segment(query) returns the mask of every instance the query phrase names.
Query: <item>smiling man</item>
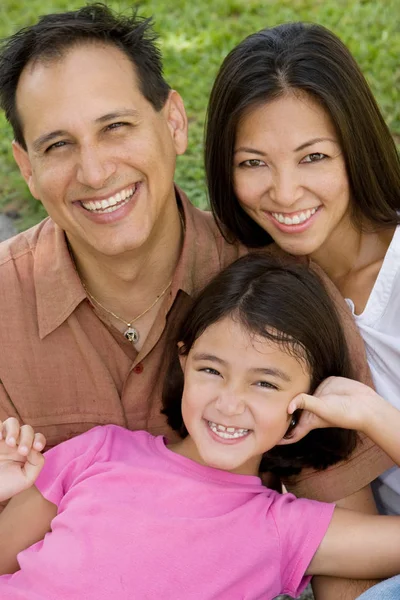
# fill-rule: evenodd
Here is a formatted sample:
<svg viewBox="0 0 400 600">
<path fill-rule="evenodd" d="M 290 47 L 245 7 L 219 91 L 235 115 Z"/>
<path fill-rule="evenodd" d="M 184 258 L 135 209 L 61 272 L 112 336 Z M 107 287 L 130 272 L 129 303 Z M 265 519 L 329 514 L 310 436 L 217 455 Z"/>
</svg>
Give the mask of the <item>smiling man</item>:
<svg viewBox="0 0 400 600">
<path fill-rule="evenodd" d="M 5 42 L 0 57 L 0 103 L 14 131 L 13 155 L 33 196 L 42 203 L 49 215 L 43 222 L 0 245 L 0 420 L 13 416 L 44 433 L 50 447 L 97 425 L 112 423 L 132 429 L 145 429 L 154 434 L 170 433 L 160 412 L 161 390 L 166 364 L 167 340 L 193 295 L 216 273 L 247 250 L 224 240 L 210 214 L 194 208 L 173 182 L 176 158 L 187 149 L 187 121 L 181 97 L 163 80 L 161 60 L 148 19 L 115 16 L 105 5 L 94 4 L 76 11 L 44 16 L 36 24 L 17 33 Z M 366 484 L 387 468 L 388 460 L 368 441 L 355 452 L 353 465 L 316 475 L 307 473 L 293 484 L 291 489 L 307 496 L 329 501 L 351 496 L 345 503 L 360 510 L 375 510 Z M 351 317 L 337 291 L 328 287 L 341 310 L 355 369 L 361 381 L 370 382 L 362 345 Z M 346 586 L 343 600 L 354 599 L 359 588 Z M 337 597 L 335 585 L 333 597 L 321 590 L 324 600 Z"/>
<path fill-rule="evenodd" d="M 144 428 L 156 433 L 166 428 L 159 412 L 160 386 L 168 330 L 173 327 L 191 296 L 216 272 L 240 255 L 240 247 L 225 243 L 210 215 L 193 207 L 173 182 L 176 157 L 187 149 L 187 119 L 181 97 L 163 80 L 161 59 L 149 19 L 116 16 L 105 5 L 97 4 L 76 11 L 42 17 L 37 24 L 10 37 L 3 47 L 0 63 L 0 101 L 14 132 L 13 154 L 34 198 L 43 204 L 50 218 L 0 246 L 0 303 L 3 325 L 0 329 L 0 420 L 9 414 L 43 429 L 50 447 L 97 424 L 116 423 L 133 429 Z"/>
</svg>

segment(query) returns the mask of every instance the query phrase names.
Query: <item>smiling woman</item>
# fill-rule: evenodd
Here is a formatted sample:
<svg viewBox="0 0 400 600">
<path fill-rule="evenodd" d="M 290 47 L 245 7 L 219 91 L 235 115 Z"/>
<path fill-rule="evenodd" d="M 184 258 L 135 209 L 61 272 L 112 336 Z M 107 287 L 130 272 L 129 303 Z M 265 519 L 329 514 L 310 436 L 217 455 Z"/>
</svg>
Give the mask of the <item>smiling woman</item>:
<svg viewBox="0 0 400 600">
<path fill-rule="evenodd" d="M 244 40 L 226 57 L 217 76 L 211 95 L 208 115 L 206 149 L 206 169 L 212 208 L 225 236 L 239 239 L 250 247 L 259 247 L 274 242 L 291 254 L 309 257 L 323 269 L 349 303 L 367 347 L 367 353 L 376 388 L 382 396 L 400 408 L 400 384 L 398 367 L 400 355 L 400 161 L 394 142 L 365 79 L 350 52 L 336 36 L 322 26 L 290 23 L 255 33 Z M 391 513 L 400 513 L 400 471 L 395 467 L 373 483 L 380 510 Z"/>
</svg>

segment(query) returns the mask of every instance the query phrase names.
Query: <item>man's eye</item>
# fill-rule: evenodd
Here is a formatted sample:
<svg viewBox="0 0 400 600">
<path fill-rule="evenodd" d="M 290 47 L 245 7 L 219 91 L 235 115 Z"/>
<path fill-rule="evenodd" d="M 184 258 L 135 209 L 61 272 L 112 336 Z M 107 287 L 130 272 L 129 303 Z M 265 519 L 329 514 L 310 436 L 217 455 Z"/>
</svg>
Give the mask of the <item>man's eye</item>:
<svg viewBox="0 0 400 600">
<path fill-rule="evenodd" d="M 328 156 L 322 153 L 311 153 L 302 159 L 301 163 L 307 163 L 318 162 L 326 158 Z"/>
<path fill-rule="evenodd" d="M 67 144 L 66 143 L 65 141 L 59 141 L 52 144 L 48 147 L 47 147 L 45 151 L 46 153 L 54 149 L 63 147 Z"/>
<path fill-rule="evenodd" d="M 119 129 L 129 124 L 125 123 L 126 122 L 115 122 L 117 123 L 112 123 L 108 125 L 106 129 L 110 130 L 114 130 Z"/>
</svg>

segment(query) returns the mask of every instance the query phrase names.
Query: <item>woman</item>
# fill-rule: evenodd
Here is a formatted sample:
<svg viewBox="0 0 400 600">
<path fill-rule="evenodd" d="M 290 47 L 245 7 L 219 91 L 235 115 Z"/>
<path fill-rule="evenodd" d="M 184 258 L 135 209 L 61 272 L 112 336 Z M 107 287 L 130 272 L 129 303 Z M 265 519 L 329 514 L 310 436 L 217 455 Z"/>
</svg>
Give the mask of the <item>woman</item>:
<svg viewBox="0 0 400 600">
<path fill-rule="evenodd" d="M 348 301 L 365 342 L 370 366 L 377 392 L 400 409 L 400 195 L 400 164 L 395 145 L 366 81 L 349 51 L 336 36 L 321 26 L 291 23 L 264 30 L 248 37 L 229 54 L 222 65 L 214 85 L 210 99 L 206 139 L 206 168 L 212 209 L 218 222 L 229 230 L 231 235 L 251 247 L 262 247 L 274 241 L 288 253 L 311 258 L 325 271 Z M 400 469 L 394 467 L 382 475 L 373 485 L 379 509 L 389 514 L 400 514 Z"/>
</svg>

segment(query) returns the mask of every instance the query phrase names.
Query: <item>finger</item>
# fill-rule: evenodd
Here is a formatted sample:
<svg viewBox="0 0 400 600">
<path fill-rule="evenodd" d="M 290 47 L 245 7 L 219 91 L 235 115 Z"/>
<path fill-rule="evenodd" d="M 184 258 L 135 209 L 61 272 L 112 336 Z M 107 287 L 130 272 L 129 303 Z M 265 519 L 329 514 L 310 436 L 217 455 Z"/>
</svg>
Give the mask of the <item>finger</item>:
<svg viewBox="0 0 400 600">
<path fill-rule="evenodd" d="M 45 436 L 41 433 L 36 433 L 34 437 L 33 448 L 34 449 L 40 452 L 44 449 L 46 444 L 46 440 Z"/>
<path fill-rule="evenodd" d="M 26 477 L 27 483 L 31 485 L 37 478 L 44 464 L 45 459 L 43 455 L 35 450 L 31 450 L 28 455 L 25 463 L 22 469 L 22 471 Z"/>
<path fill-rule="evenodd" d="M 295 397 L 290 403 L 288 409 L 289 414 L 293 414 L 294 411 L 298 409 L 302 409 L 313 413 L 318 416 L 322 417 L 321 411 L 323 411 L 324 403 L 318 398 L 312 395 L 302 393 Z"/>
<path fill-rule="evenodd" d="M 3 422 L 3 438 L 9 446 L 14 447 L 16 446 L 19 435 L 20 428 L 18 420 L 14 417 L 10 417 Z"/>
<path fill-rule="evenodd" d="M 18 444 L 18 452 L 24 456 L 27 456 L 32 448 L 34 440 L 35 433 L 33 429 L 30 425 L 23 425 L 20 429 Z"/>
</svg>

